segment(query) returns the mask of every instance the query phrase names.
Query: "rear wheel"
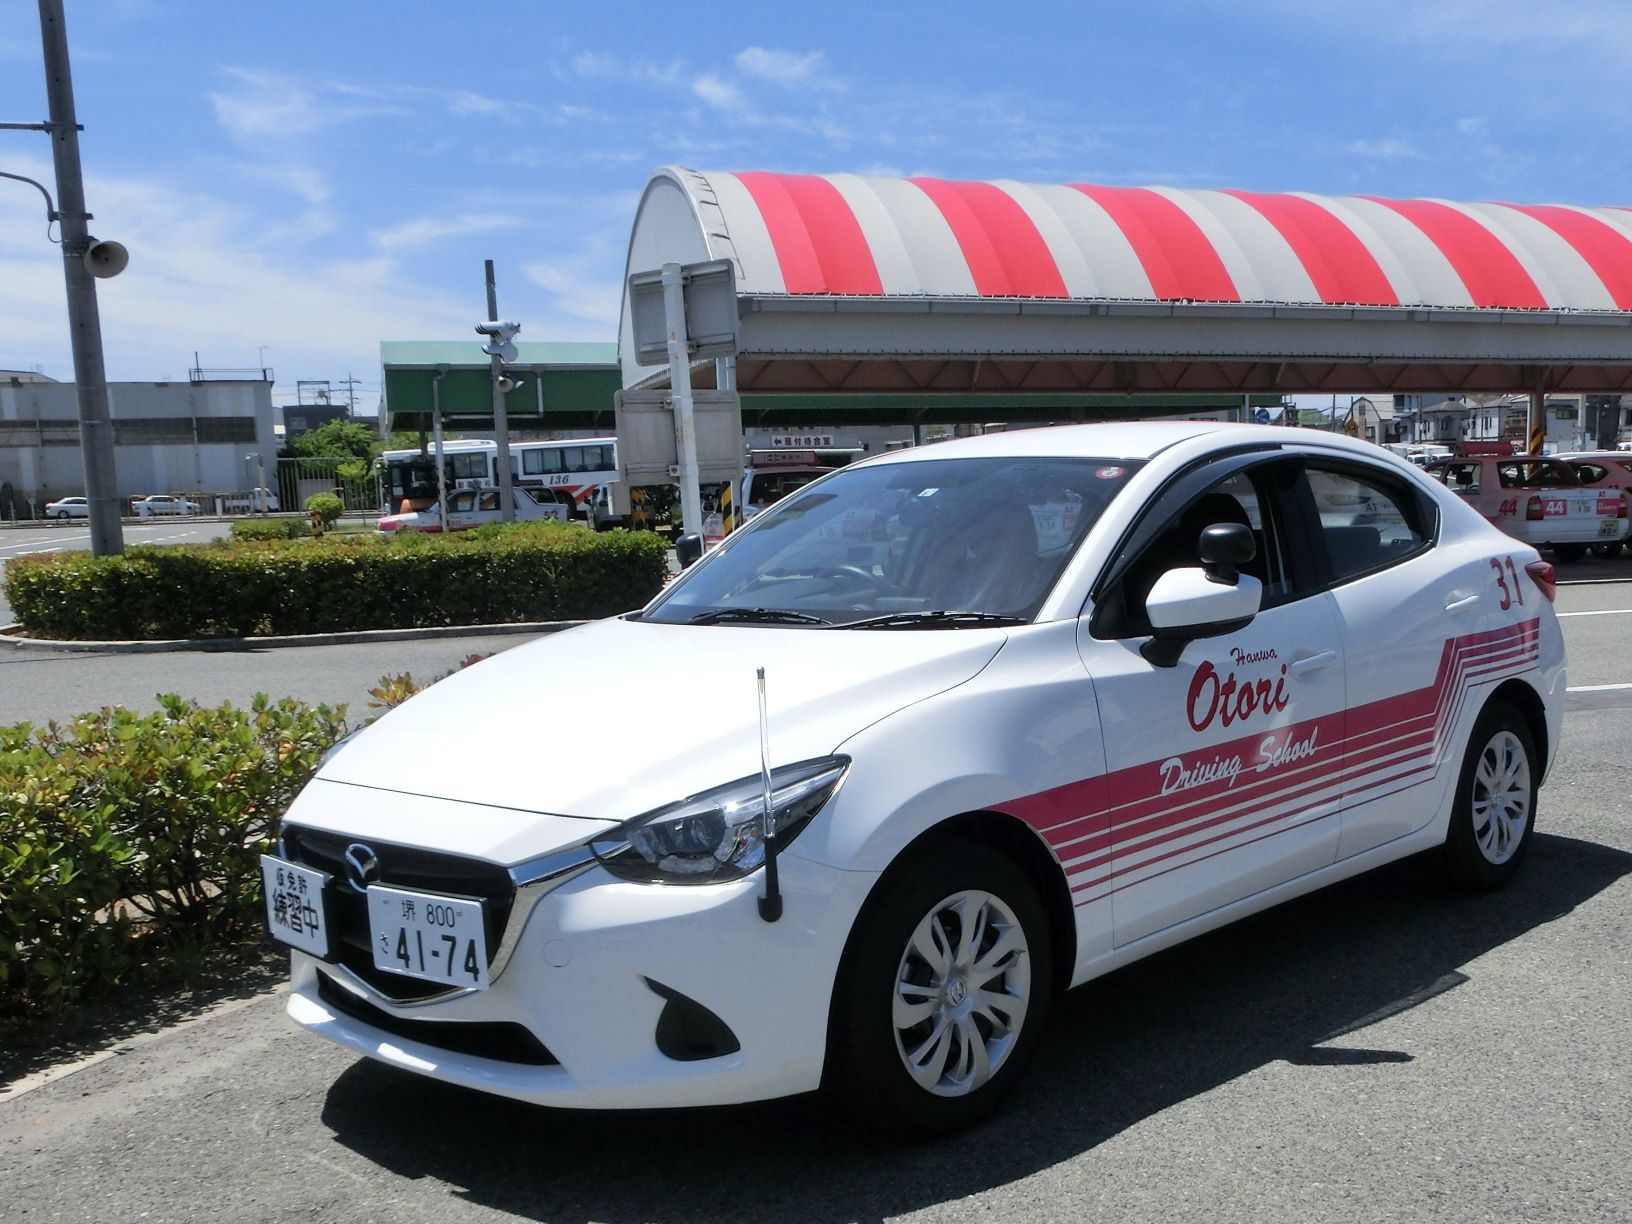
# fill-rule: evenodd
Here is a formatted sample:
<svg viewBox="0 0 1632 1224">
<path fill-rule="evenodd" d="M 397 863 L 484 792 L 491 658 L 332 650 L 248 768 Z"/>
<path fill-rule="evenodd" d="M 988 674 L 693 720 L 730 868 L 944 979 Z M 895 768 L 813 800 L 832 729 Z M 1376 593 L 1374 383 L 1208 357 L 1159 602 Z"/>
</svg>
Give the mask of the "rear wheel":
<svg viewBox="0 0 1632 1224">
<path fill-rule="evenodd" d="M 70 516 L 68 510 L 59 510 L 55 517 L 60 521 L 66 521 Z"/>
<path fill-rule="evenodd" d="M 1045 1021 L 1053 990 L 1049 930 L 1032 882 L 1016 864 L 988 846 L 959 840 L 931 848 L 902 871 L 880 883 L 885 892 L 859 918 L 836 989 L 827 1087 L 867 1126 L 885 1132 L 939 1134 L 967 1127 L 993 1112 L 1021 1078 Z"/>
<path fill-rule="evenodd" d="M 1607 560 L 1612 559 L 1619 555 L 1623 547 L 1622 541 L 1592 544 L 1591 551 L 1596 557 Z"/>
<path fill-rule="evenodd" d="M 1491 890 L 1509 882 L 1529 849 L 1536 807 L 1539 764 L 1530 727 L 1519 712 L 1503 702 L 1493 702 L 1480 714 L 1466 751 L 1443 852 L 1445 868 L 1453 883 L 1472 890 Z"/>
</svg>

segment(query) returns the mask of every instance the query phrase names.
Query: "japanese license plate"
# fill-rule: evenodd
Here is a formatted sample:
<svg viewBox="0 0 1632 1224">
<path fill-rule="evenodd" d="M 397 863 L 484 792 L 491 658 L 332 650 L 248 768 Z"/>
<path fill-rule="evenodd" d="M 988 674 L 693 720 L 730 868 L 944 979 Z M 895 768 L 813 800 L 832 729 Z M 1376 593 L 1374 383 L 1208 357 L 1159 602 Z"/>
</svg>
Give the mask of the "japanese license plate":
<svg viewBox="0 0 1632 1224">
<path fill-rule="evenodd" d="M 483 904 L 478 900 L 371 885 L 366 889 L 373 961 L 378 969 L 452 986 L 485 990 L 489 984 Z"/>
<path fill-rule="evenodd" d="M 327 873 L 296 865 L 269 855 L 262 855 L 260 861 L 269 932 L 274 938 L 317 957 L 327 957 L 329 953 L 329 926 L 324 901 L 324 889 L 332 877 Z"/>
<path fill-rule="evenodd" d="M 1600 522 L 1599 533 L 1601 537 L 1610 538 L 1617 538 L 1620 532 L 1621 524 L 1617 520 L 1607 519 Z"/>
</svg>

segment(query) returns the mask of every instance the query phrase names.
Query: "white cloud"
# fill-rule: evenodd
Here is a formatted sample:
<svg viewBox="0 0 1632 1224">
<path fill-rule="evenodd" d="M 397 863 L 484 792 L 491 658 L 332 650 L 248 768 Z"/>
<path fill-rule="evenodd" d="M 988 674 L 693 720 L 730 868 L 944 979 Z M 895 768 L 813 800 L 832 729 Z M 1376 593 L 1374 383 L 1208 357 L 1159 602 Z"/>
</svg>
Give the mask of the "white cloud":
<svg viewBox="0 0 1632 1224">
<path fill-rule="evenodd" d="M 658 84 L 676 84 L 683 78 L 683 66 L 678 59 L 662 62 L 647 58 L 624 58 L 607 53 L 584 51 L 574 56 L 570 62 L 573 73 L 584 79 L 604 80 Z"/>
<path fill-rule="evenodd" d="M 789 51 L 751 46 L 738 53 L 735 58 L 737 68 L 747 74 L 786 85 L 810 82 L 816 77 L 824 59 L 823 52 L 817 51 L 801 54 Z"/>
<path fill-rule="evenodd" d="M 464 214 L 450 217 L 423 217 L 386 229 L 370 230 L 370 237 L 377 247 L 386 252 L 422 246 L 442 238 L 515 227 L 522 222 L 519 217 L 490 214 Z"/>
<path fill-rule="evenodd" d="M 326 128 L 362 117 L 402 113 L 399 107 L 379 100 L 342 105 L 322 96 L 293 76 L 257 69 L 228 68 L 223 71 L 238 84 L 234 90 L 208 93 L 218 122 L 237 144 L 258 150 L 268 144 L 286 144 L 314 134 Z M 377 97 L 370 91 L 333 83 L 323 86 L 325 94 L 358 97 Z"/>
<path fill-rule="evenodd" d="M 622 295 L 622 278 L 612 279 L 594 275 L 581 259 L 554 263 L 539 262 L 522 266 L 523 273 L 530 281 L 553 294 L 555 308 L 574 319 L 615 329 L 619 321 Z"/>
<path fill-rule="evenodd" d="M 1413 146 L 1407 142 L 1395 139 L 1369 140 L 1362 139 L 1352 142 L 1346 147 L 1346 151 L 1359 156 L 1380 159 L 1390 159 L 1413 158 L 1421 156 L 1420 152 Z"/>
<path fill-rule="evenodd" d="M 738 111 L 744 106 L 744 99 L 740 89 L 735 85 L 722 79 L 713 73 L 706 73 L 696 78 L 692 84 L 692 92 L 709 105 L 722 111 Z"/>
</svg>

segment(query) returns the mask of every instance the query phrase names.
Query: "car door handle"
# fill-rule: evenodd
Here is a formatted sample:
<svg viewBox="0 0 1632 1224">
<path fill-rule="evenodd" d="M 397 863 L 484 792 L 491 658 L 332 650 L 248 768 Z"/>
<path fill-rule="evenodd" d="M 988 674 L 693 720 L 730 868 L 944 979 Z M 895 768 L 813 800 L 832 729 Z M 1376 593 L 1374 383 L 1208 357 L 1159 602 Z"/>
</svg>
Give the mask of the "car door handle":
<svg viewBox="0 0 1632 1224">
<path fill-rule="evenodd" d="M 1481 600 L 1481 595 L 1477 593 L 1460 598 L 1454 598 L 1445 604 L 1445 613 L 1452 615 L 1457 615 L 1471 609 L 1479 604 Z"/>
<path fill-rule="evenodd" d="M 1328 650 L 1293 660 L 1288 666 L 1288 673 L 1295 675 L 1299 675 L 1323 669 L 1336 663 L 1338 659 L 1337 652 Z"/>
</svg>

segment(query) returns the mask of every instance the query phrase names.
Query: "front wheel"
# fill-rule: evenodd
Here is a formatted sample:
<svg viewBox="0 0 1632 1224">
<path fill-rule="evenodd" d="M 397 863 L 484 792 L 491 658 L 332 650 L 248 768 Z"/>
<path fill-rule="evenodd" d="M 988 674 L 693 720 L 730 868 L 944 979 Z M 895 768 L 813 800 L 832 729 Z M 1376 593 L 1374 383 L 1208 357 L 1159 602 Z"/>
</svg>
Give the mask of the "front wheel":
<svg viewBox="0 0 1632 1224">
<path fill-rule="evenodd" d="M 59 521 L 66 521 L 70 516 L 68 511 L 64 510 L 59 510 L 55 516 Z"/>
<path fill-rule="evenodd" d="M 1053 991 L 1050 934 L 1042 907 L 1029 877 L 1001 852 L 977 843 L 958 841 L 936 846 L 879 885 L 883 890 L 858 919 L 836 987 L 827 1087 L 873 1130 L 937 1135 L 968 1127 L 993 1112 L 1021 1078 L 1044 1024 Z"/>
<path fill-rule="evenodd" d="M 1529 847 L 1535 819 L 1539 765 L 1530 726 L 1514 707 L 1496 701 L 1484 709 L 1476 723 L 1466 751 L 1443 851 L 1446 873 L 1454 884 L 1474 891 L 1489 891 L 1506 884 L 1515 874 Z"/>
</svg>

